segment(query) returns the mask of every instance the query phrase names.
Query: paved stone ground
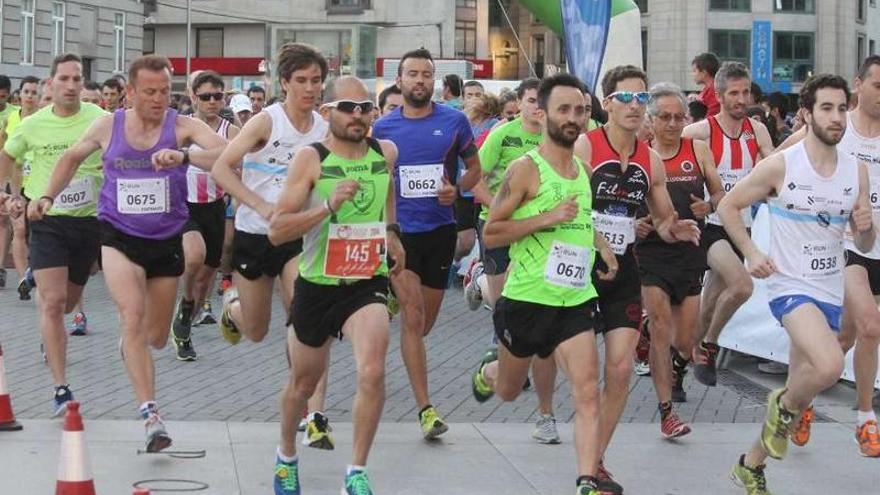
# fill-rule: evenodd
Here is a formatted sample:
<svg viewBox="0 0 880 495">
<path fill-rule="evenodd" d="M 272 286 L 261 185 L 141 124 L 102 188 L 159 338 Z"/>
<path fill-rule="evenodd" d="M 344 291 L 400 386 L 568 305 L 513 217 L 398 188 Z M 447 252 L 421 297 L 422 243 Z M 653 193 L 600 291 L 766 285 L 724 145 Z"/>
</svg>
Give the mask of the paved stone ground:
<svg viewBox="0 0 880 495">
<path fill-rule="evenodd" d="M 171 346 L 155 353 L 158 384 L 158 400 L 166 418 L 179 421 L 228 421 L 261 422 L 278 420 L 278 394 L 287 376 L 282 308 L 275 303 L 271 332 L 264 342 L 257 344 L 245 342 L 233 347 L 222 340 L 215 325 L 194 328 L 194 342 L 200 358 L 191 364 L 175 361 Z M 426 341 L 429 359 L 429 384 L 433 402 L 449 422 L 534 422 L 538 398 L 530 391 L 513 403 L 504 404 L 496 399 L 480 405 L 471 396 L 469 377 L 490 338 L 490 313 L 484 310 L 469 312 L 460 289 L 449 290 L 436 326 Z M 133 419 L 136 415 L 136 404 L 117 351 L 117 315 L 100 275 L 92 279 L 86 289 L 85 307 L 89 318 L 90 334 L 69 339 L 68 379 L 88 419 Z M 15 414 L 23 418 L 49 418 L 51 394 L 49 370 L 41 360 L 35 303 L 19 301 L 12 287 L 0 291 L 0 335 Z M 722 373 L 720 386 L 713 388 L 702 387 L 688 375 L 684 384 L 690 401 L 678 408 L 684 420 L 699 423 L 757 423 L 763 418 L 766 389 L 731 371 Z M 399 351 L 399 324 L 395 319 L 387 363 L 387 398 L 383 422 L 416 422 L 417 410 Z M 355 388 L 354 367 L 350 346 L 344 342 L 333 345 L 327 412 L 333 421 L 351 421 L 351 406 Z M 656 398 L 650 378 L 634 377 L 630 398 L 622 421 L 641 423 L 657 422 Z M 569 422 L 573 416 L 568 385 L 560 376 L 555 399 L 557 418 Z M 215 296 L 215 314 L 220 304 Z"/>
</svg>

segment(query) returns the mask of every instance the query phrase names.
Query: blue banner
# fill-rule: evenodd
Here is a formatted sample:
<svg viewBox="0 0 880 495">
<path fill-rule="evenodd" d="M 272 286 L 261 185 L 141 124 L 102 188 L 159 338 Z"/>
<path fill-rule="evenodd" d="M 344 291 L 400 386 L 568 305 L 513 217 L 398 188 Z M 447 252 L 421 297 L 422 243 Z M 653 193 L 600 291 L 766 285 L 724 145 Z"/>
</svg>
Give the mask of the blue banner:
<svg viewBox="0 0 880 495">
<path fill-rule="evenodd" d="M 753 21 L 752 38 L 752 50 L 751 63 L 752 81 L 758 84 L 767 94 L 773 90 L 773 83 L 772 78 L 773 74 L 772 59 L 773 61 L 772 40 L 772 23 L 769 21 Z"/>
<path fill-rule="evenodd" d="M 590 92 L 595 92 L 606 47 L 610 21 L 612 0 L 561 0 L 563 28 L 568 65 L 568 71 L 578 77 L 589 86 Z"/>
</svg>

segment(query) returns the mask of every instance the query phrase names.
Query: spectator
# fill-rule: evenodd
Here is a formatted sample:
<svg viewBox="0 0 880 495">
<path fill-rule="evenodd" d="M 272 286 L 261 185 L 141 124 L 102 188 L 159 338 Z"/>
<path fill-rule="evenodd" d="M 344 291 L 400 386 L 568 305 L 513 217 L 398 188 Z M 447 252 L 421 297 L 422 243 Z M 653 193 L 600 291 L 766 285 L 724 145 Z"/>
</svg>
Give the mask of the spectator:
<svg viewBox="0 0 880 495">
<path fill-rule="evenodd" d="M 716 55 L 707 52 L 697 55 L 692 62 L 692 74 L 694 82 L 703 86 L 698 98 L 707 108 L 707 116 L 713 116 L 720 112 L 720 106 L 715 89 L 715 84 L 714 77 L 720 66 L 720 62 Z"/>
<path fill-rule="evenodd" d="M 243 126 L 253 115 L 252 105 L 247 95 L 235 94 L 230 101 L 230 107 Z"/>
<path fill-rule="evenodd" d="M 266 102 L 266 92 L 264 88 L 260 86 L 251 86 L 247 92 L 247 96 L 251 102 L 252 110 L 252 114 L 256 114 L 260 112 L 265 106 Z"/>
<path fill-rule="evenodd" d="M 698 100 L 694 100 L 688 104 L 689 122 L 690 123 L 698 122 L 704 120 L 707 116 L 708 109 L 704 103 Z"/>
<path fill-rule="evenodd" d="M 453 108 L 460 110 L 462 109 L 462 103 L 461 99 L 462 91 L 462 78 L 455 74 L 448 74 L 443 79 L 441 96 L 445 104 Z"/>
<path fill-rule="evenodd" d="M 780 144 L 792 134 L 792 130 L 787 124 L 788 102 L 785 96 L 779 92 L 770 94 L 767 100 L 769 107 L 768 115 L 775 119 L 776 129 L 778 140 L 774 140 L 774 147 Z"/>
<path fill-rule="evenodd" d="M 519 106 L 516 92 L 508 89 L 504 89 L 499 97 L 500 114 L 499 117 L 504 120 L 510 121 L 515 118 L 519 111 Z"/>
<path fill-rule="evenodd" d="M 499 111 L 499 104 L 497 98 L 488 94 L 484 94 L 478 97 L 474 97 L 467 103 L 465 112 L 471 125 L 475 141 L 480 145 L 488 133 L 499 120 L 495 117 Z"/>
<path fill-rule="evenodd" d="M 378 97 L 378 105 L 380 112 L 380 116 L 385 115 L 397 108 L 403 105 L 403 100 L 402 93 L 399 87 L 395 84 L 387 87 L 381 91 Z"/>
<path fill-rule="evenodd" d="M 83 85 L 80 96 L 81 101 L 95 104 L 100 106 L 102 102 L 102 94 L 101 87 L 97 82 L 89 81 Z"/>
<path fill-rule="evenodd" d="M 471 80 L 464 84 L 463 91 L 463 104 L 465 108 L 469 101 L 475 98 L 481 97 L 485 94 L 485 90 L 483 86 L 479 81 Z"/>
<path fill-rule="evenodd" d="M 121 102 L 124 91 L 123 83 L 116 77 L 111 77 L 104 82 L 102 86 L 102 94 L 103 106 L 108 112 L 112 112 L 121 106 Z"/>
</svg>

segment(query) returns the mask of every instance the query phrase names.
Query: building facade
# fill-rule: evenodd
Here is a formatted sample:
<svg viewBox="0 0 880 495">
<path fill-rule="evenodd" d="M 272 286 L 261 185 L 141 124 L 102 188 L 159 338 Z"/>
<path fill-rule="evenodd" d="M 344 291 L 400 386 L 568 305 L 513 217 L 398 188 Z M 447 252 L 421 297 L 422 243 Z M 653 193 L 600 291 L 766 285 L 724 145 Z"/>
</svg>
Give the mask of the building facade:
<svg viewBox="0 0 880 495">
<path fill-rule="evenodd" d="M 142 53 L 144 6 L 140 0 L 105 0 L 101 2 L 34 0 L 0 0 L 0 74 L 4 74 L 15 80 L 28 75 L 47 77 L 53 57 L 64 52 L 73 52 L 83 57 L 84 76 L 89 80 L 102 81 L 117 73 L 126 73 L 128 64 Z"/>
</svg>

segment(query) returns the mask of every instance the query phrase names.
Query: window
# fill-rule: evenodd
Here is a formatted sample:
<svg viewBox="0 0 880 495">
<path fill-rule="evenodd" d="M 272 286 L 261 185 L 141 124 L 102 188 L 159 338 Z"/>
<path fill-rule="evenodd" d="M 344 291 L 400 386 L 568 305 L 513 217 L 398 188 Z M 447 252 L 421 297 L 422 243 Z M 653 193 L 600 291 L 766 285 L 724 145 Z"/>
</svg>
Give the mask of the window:
<svg viewBox="0 0 880 495">
<path fill-rule="evenodd" d="M 534 35 L 531 40 L 532 54 L 532 59 L 536 76 L 540 78 L 544 76 L 546 48 L 544 35 Z"/>
<path fill-rule="evenodd" d="M 864 59 L 868 56 L 867 49 L 867 38 L 865 34 L 858 33 L 857 36 L 857 54 L 856 67 L 859 67 Z"/>
<path fill-rule="evenodd" d="M 641 39 L 642 61 L 642 69 L 647 71 L 648 67 L 647 62 L 648 35 L 648 28 L 641 28 Z"/>
<path fill-rule="evenodd" d="M 866 20 L 866 4 L 865 0 L 857 0 L 857 21 L 864 23 Z"/>
<path fill-rule="evenodd" d="M 82 70 L 83 78 L 88 81 L 94 81 L 94 75 L 93 71 L 94 63 L 94 59 L 89 57 L 82 57 Z"/>
<path fill-rule="evenodd" d="M 370 0 L 327 0 L 327 12 L 333 14 L 344 14 L 361 13 L 363 10 L 370 9 Z"/>
<path fill-rule="evenodd" d="M 57 56 L 65 52 L 65 42 L 66 38 L 65 33 L 65 27 L 66 7 L 65 3 L 56 1 L 52 4 L 53 49 L 53 55 Z"/>
<path fill-rule="evenodd" d="M 143 44 L 142 42 L 143 51 L 142 49 L 144 55 L 155 53 L 155 29 L 145 27 L 143 31 Z"/>
<path fill-rule="evenodd" d="M 643 14 L 648 12 L 648 0 L 636 0 L 636 2 L 635 2 L 639 8 L 641 14 L 642 13 Z"/>
<path fill-rule="evenodd" d="M 34 45 L 35 17 L 35 0 L 22 0 L 21 12 L 20 50 L 21 54 L 20 63 L 26 65 L 32 65 L 34 62 L 34 54 L 35 50 Z"/>
<path fill-rule="evenodd" d="M 196 57 L 223 57 L 223 28 L 196 28 Z"/>
<path fill-rule="evenodd" d="M 747 12 L 751 11 L 751 0 L 710 0 L 709 6 L 709 10 L 743 11 Z"/>
<path fill-rule="evenodd" d="M 456 21 L 455 36 L 455 52 L 456 58 L 476 58 L 476 23 L 471 21 Z"/>
<path fill-rule="evenodd" d="M 782 81 L 803 82 L 813 72 L 814 62 L 814 33 L 787 32 L 774 32 L 774 52 L 773 81 Z"/>
<path fill-rule="evenodd" d="M 750 60 L 750 31 L 744 30 L 709 30 L 709 43 L 708 50 L 717 55 L 720 60 L 729 61 L 737 61 L 742 62 L 748 65 Z"/>
<path fill-rule="evenodd" d="M 123 72 L 126 66 L 125 59 L 125 13 L 115 13 L 114 18 L 114 47 L 115 51 L 114 62 L 114 72 Z"/>
<path fill-rule="evenodd" d="M 774 0 L 774 12 L 795 13 L 815 13 L 815 0 Z"/>
<path fill-rule="evenodd" d="M 475 8 L 477 7 L 476 2 L 477 4 L 477 0 L 456 0 L 456 7 Z"/>
</svg>

